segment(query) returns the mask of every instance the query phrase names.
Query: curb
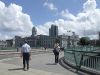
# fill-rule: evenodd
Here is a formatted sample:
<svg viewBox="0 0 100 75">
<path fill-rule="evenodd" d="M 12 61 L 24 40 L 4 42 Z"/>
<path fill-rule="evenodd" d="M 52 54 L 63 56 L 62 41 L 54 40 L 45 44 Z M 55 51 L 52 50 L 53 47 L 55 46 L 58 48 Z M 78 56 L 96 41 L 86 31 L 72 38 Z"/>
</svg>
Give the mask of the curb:
<svg viewBox="0 0 100 75">
<path fill-rule="evenodd" d="M 77 72 L 78 74 L 85 75 L 100 75 L 100 73 L 94 71 L 90 69 L 82 67 L 78 72 L 76 71 L 75 74 Z M 72 68 L 72 71 L 74 71 L 78 68 L 76 66 L 68 62 L 64 59 L 64 58 L 63 56 L 60 60 L 60 64 L 65 68 L 68 69 L 68 67 Z"/>
</svg>

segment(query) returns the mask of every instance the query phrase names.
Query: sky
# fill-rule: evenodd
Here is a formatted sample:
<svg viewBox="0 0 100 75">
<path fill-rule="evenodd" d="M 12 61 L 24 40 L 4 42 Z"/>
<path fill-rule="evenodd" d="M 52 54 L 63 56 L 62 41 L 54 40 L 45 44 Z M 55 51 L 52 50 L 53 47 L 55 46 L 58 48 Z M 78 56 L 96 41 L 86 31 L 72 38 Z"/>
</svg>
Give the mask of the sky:
<svg viewBox="0 0 100 75">
<path fill-rule="evenodd" d="M 0 0 L 0 39 L 10 39 L 15 37 L 13 36 L 30 36 L 32 33 L 32 27 L 35 26 L 37 30 L 37 34 L 40 35 L 38 34 L 48 35 L 49 33 L 49 29 L 52 23 L 58 26 L 59 28 L 59 35 L 64 34 L 66 34 L 67 36 L 69 29 L 71 32 L 75 32 L 77 35 L 82 36 L 87 36 L 93 39 L 98 38 L 98 33 L 100 30 L 100 10 L 100 0 Z"/>
</svg>

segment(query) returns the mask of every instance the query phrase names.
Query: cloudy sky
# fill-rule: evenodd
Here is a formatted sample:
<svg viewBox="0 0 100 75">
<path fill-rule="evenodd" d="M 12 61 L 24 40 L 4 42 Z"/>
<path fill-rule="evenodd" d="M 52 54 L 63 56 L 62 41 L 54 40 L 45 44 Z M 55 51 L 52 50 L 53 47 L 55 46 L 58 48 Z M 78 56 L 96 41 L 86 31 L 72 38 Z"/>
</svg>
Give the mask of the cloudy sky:
<svg viewBox="0 0 100 75">
<path fill-rule="evenodd" d="M 35 26 L 37 29 L 37 33 L 39 34 L 43 34 L 48 35 L 51 24 L 54 24 L 58 26 L 59 28 L 59 34 L 68 34 L 68 32 L 66 31 L 77 32 L 75 33 L 81 36 L 88 36 L 92 38 L 98 38 L 98 33 L 100 30 L 100 0 L 0 0 L 0 39 L 5 39 L 14 38 L 15 35 L 22 36 L 30 36 L 31 34 L 32 27 Z"/>
</svg>

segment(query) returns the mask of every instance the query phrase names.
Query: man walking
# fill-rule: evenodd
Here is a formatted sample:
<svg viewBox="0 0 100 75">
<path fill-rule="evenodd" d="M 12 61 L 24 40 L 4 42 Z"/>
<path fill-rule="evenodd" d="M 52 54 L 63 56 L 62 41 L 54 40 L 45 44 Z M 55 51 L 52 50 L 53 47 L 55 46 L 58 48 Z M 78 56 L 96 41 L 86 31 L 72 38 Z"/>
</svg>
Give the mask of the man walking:
<svg viewBox="0 0 100 75">
<path fill-rule="evenodd" d="M 27 66 L 27 71 L 29 68 L 29 62 L 31 54 L 31 53 L 30 49 L 31 51 L 30 45 L 28 45 L 26 41 L 25 42 L 22 46 L 21 53 L 21 57 L 23 57 L 23 69 L 25 72 L 26 68 L 26 64 Z"/>
</svg>

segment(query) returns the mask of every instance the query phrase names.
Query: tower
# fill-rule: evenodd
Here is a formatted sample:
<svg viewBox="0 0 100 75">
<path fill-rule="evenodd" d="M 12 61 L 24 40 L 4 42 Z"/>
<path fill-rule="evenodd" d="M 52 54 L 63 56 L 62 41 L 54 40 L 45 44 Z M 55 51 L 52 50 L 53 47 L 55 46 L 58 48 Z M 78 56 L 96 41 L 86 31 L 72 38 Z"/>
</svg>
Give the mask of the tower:
<svg viewBox="0 0 100 75">
<path fill-rule="evenodd" d="M 100 30 L 99 32 L 99 41 L 100 39 Z"/>
<path fill-rule="evenodd" d="M 49 36 L 56 37 L 58 36 L 58 26 L 52 24 L 50 29 L 49 30 Z"/>
<path fill-rule="evenodd" d="M 32 36 L 36 36 L 37 35 L 37 31 L 35 27 L 33 27 L 32 30 Z"/>
</svg>

